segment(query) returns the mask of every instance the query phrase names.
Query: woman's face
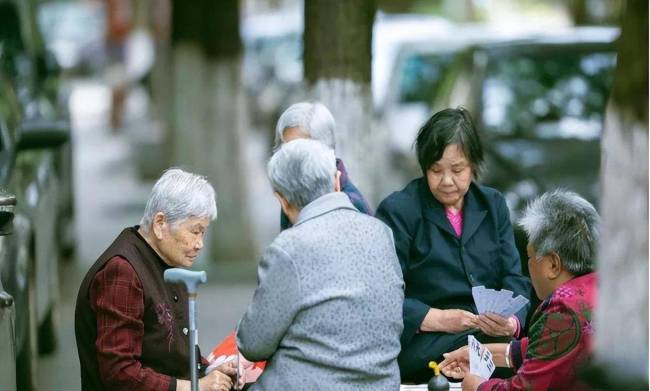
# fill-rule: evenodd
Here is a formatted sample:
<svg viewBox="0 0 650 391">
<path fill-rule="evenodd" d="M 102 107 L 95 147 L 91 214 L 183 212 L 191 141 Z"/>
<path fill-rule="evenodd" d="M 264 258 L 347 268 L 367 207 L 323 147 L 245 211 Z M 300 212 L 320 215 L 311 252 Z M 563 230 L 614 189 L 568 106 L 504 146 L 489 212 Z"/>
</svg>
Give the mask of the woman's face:
<svg viewBox="0 0 650 391">
<path fill-rule="evenodd" d="M 158 229 L 159 238 L 158 249 L 161 256 L 168 265 L 174 267 L 191 267 L 203 247 L 203 239 L 210 222 L 208 218 L 191 217 L 172 227 L 166 223 Z"/>
<path fill-rule="evenodd" d="M 456 144 L 450 144 L 445 149 L 442 157 L 427 170 L 426 175 L 429 188 L 434 197 L 447 208 L 461 209 L 463 204 L 463 198 L 468 190 L 473 176 L 473 172 L 469 162 L 463 153 L 462 149 Z"/>
<path fill-rule="evenodd" d="M 546 277 L 546 269 L 548 266 L 547 260 L 545 256 L 538 256 L 535 249 L 529 243 L 527 246 L 528 265 L 531 281 L 538 298 L 542 300 L 552 293 L 553 289 L 549 284 L 549 281 Z"/>
</svg>

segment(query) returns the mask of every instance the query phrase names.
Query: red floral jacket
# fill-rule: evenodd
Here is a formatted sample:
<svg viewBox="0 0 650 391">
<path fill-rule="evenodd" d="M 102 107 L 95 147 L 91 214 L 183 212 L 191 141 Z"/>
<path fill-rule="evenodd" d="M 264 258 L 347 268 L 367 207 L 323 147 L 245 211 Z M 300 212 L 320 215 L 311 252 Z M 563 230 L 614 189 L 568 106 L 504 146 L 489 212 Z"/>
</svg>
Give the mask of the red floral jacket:
<svg viewBox="0 0 650 391">
<path fill-rule="evenodd" d="M 478 391 L 499 391 L 522 390 L 540 391 L 545 390 L 580 390 L 584 388 L 576 377 L 576 370 L 589 356 L 592 350 L 592 339 L 594 332 L 592 320 L 597 294 L 597 276 L 594 272 L 571 279 L 555 290 L 552 295 L 542 302 L 531 320 L 529 337 L 511 342 L 510 359 L 517 371 L 516 375 L 508 379 L 490 379 L 479 386 Z"/>
</svg>

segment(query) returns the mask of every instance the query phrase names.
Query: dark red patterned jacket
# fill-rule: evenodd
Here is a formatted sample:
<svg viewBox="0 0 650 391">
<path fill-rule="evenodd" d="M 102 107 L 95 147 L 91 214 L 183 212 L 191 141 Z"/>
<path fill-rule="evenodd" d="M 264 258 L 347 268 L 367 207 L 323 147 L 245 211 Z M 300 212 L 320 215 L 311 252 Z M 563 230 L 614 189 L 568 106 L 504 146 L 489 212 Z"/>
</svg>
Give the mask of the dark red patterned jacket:
<svg viewBox="0 0 650 391">
<path fill-rule="evenodd" d="M 478 391 L 543 390 L 570 391 L 586 389 L 577 379 L 576 372 L 580 365 L 586 361 L 592 351 L 592 340 L 594 332 L 592 320 L 597 296 L 597 276 L 595 272 L 574 278 L 557 288 L 550 297 L 543 301 L 531 320 L 529 337 L 511 343 L 510 355 L 511 361 L 518 370 L 514 377 L 507 379 L 492 379 L 480 384 Z"/>
</svg>

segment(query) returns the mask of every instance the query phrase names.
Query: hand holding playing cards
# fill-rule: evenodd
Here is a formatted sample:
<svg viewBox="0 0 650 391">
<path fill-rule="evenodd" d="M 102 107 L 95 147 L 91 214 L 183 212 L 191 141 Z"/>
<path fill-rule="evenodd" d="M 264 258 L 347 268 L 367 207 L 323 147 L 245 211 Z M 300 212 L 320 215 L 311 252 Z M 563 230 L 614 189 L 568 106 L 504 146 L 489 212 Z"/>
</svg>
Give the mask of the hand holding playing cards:
<svg viewBox="0 0 650 391">
<path fill-rule="evenodd" d="M 422 331 L 433 332 L 437 332 L 458 333 L 469 329 L 478 327 L 476 321 L 477 315 L 467 311 L 458 309 L 454 309 L 442 310 L 434 308 L 431 308 L 425 317 L 422 323 L 421 328 Z"/>
<path fill-rule="evenodd" d="M 477 316 L 477 326 L 484 334 L 497 337 L 504 336 L 513 336 L 517 329 L 516 321 L 512 318 L 506 318 L 493 313 L 487 312 L 488 313 L 481 314 Z"/>
<path fill-rule="evenodd" d="M 467 345 L 454 351 L 443 354 L 444 360 L 438 365 L 441 371 L 445 376 L 457 379 L 462 379 L 469 371 L 469 349 Z"/>
</svg>

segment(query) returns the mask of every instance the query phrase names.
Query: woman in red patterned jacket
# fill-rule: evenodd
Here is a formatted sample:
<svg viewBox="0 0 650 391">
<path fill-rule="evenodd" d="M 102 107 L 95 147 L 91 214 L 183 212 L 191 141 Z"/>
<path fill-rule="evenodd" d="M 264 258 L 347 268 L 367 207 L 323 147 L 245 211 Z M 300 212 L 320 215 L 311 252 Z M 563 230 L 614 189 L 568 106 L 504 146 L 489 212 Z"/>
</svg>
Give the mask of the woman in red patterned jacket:
<svg viewBox="0 0 650 391">
<path fill-rule="evenodd" d="M 537 296 L 543 300 L 532 319 L 529 336 L 506 344 L 490 344 L 484 345 L 492 352 L 494 362 L 497 366 L 512 367 L 518 371 L 509 379 L 484 379 L 469 372 L 468 352 L 467 346 L 446 354 L 440 368 L 446 376 L 463 379 L 462 390 L 496 391 L 507 390 L 580 390 L 584 388 L 577 377 L 577 369 L 591 354 L 593 332 L 592 318 L 597 294 L 597 278 L 594 268 L 598 238 L 597 228 L 599 217 L 594 207 L 575 193 L 563 191 L 555 191 L 543 195 L 528 206 L 520 223 L 526 232 L 529 240 L 527 249 L 530 274 Z"/>
</svg>

